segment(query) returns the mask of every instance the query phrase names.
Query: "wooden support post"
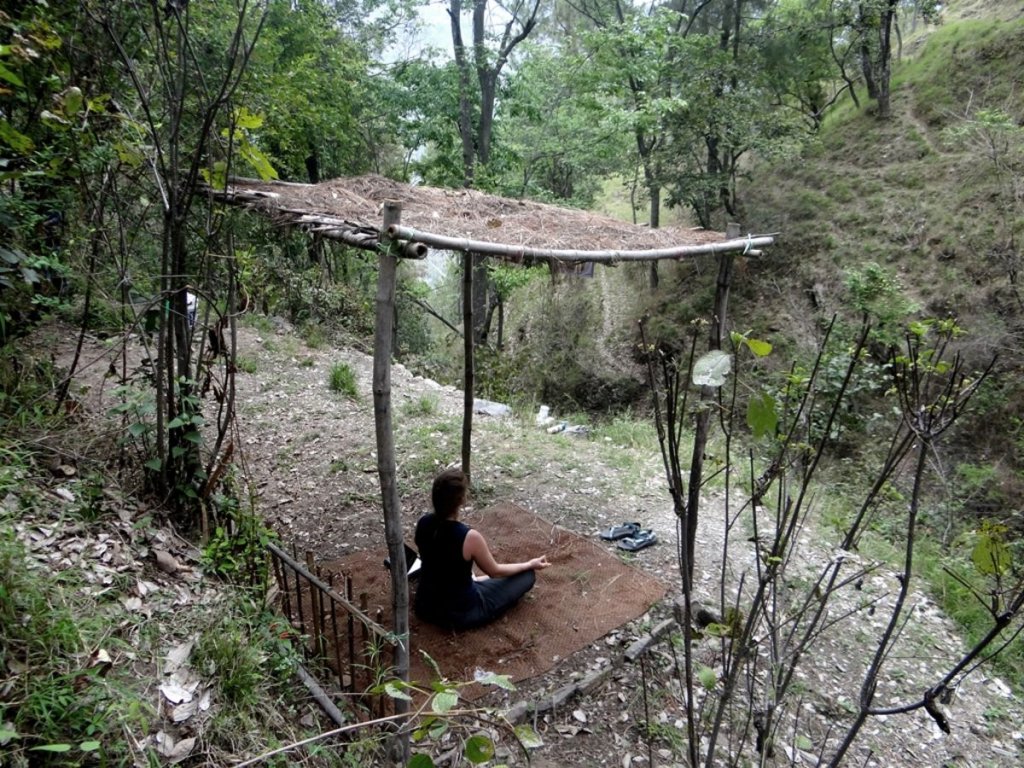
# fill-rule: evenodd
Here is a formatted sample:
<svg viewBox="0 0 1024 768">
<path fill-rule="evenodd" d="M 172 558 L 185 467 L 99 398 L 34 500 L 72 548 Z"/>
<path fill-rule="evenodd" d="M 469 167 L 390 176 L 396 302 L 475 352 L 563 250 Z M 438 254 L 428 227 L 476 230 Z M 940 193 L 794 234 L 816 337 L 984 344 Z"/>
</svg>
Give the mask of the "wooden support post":
<svg viewBox="0 0 1024 768">
<path fill-rule="evenodd" d="M 409 678 L 409 595 L 400 502 L 397 486 L 391 395 L 391 366 L 397 266 L 398 260 L 390 240 L 382 240 L 379 261 L 376 309 L 373 378 L 373 390 L 378 472 L 381 489 L 385 531 L 391 565 L 393 630 L 397 638 L 393 661 L 396 677 L 407 683 Z M 383 231 L 400 223 L 401 205 L 395 201 L 386 201 L 384 207 Z M 404 757 L 403 764 L 409 760 L 408 734 L 403 728 L 398 743 Z M 408 703 L 400 699 L 395 699 L 395 714 L 408 712 Z"/>
<path fill-rule="evenodd" d="M 322 623 L 323 613 L 322 601 L 323 597 L 322 592 L 310 583 L 310 611 L 313 625 L 311 638 L 314 651 L 318 656 L 323 656 L 323 627 Z M 314 556 L 312 550 L 305 550 L 305 557 L 306 566 L 309 573 L 316 575 Z"/>
<path fill-rule="evenodd" d="M 463 254 L 463 327 L 464 349 L 464 404 L 461 449 L 461 469 L 471 484 L 471 437 L 473 416 L 474 390 L 475 337 L 473 311 L 473 270 L 474 254 L 467 252 Z"/>
<path fill-rule="evenodd" d="M 721 350 L 724 337 L 732 272 L 736 253 L 730 251 L 719 254 L 719 268 L 716 286 L 714 315 L 712 321 L 709 342 L 709 349 Z M 737 239 L 740 235 L 740 224 L 730 222 L 727 226 L 727 239 Z"/>
<path fill-rule="evenodd" d="M 355 655 L 355 626 L 353 613 L 347 609 L 347 623 L 349 684 L 346 686 L 343 678 L 342 683 L 343 688 L 348 691 L 354 693 L 357 689 L 357 669 Z M 349 604 L 353 604 L 353 594 L 352 579 L 347 575 L 343 575 L 345 587 L 344 594 Z"/>
</svg>

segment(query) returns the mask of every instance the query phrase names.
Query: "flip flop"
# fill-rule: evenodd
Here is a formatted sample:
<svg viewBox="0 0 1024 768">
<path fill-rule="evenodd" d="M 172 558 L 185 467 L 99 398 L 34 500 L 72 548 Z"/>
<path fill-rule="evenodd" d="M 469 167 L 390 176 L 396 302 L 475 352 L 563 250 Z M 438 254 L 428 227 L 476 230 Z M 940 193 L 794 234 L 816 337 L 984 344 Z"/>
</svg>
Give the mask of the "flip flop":
<svg viewBox="0 0 1024 768">
<path fill-rule="evenodd" d="M 635 552 L 657 543 L 657 538 L 652 529 L 645 529 L 632 536 L 623 539 L 617 543 L 618 548 L 626 551 Z"/>
<path fill-rule="evenodd" d="M 612 541 L 621 539 L 638 534 L 641 530 L 641 525 L 637 522 L 625 522 L 600 533 L 601 540 Z"/>
</svg>

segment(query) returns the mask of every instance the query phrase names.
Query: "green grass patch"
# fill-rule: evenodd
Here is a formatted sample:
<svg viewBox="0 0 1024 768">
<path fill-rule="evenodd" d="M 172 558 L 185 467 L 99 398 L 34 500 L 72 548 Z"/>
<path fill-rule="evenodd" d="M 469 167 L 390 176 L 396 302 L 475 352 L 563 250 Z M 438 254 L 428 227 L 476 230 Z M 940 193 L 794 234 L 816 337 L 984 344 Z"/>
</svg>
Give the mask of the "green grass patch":
<svg viewBox="0 0 1024 768">
<path fill-rule="evenodd" d="M 242 322 L 249 327 L 254 329 L 264 334 L 271 333 L 275 331 L 274 325 L 270 319 L 264 315 L 253 313 L 247 313 L 242 315 Z"/>
<path fill-rule="evenodd" d="M 405 417 L 410 418 L 428 418 L 438 415 L 439 411 L 439 398 L 433 394 L 425 394 L 411 401 L 404 403 L 401 410 L 401 414 Z"/>
<path fill-rule="evenodd" d="M 652 419 L 637 419 L 629 416 L 617 415 L 609 422 L 598 424 L 591 431 L 591 440 L 607 442 L 619 447 L 652 451 L 660 450 L 655 426 Z"/>
<path fill-rule="evenodd" d="M 894 68 L 893 88 L 906 85 L 912 90 L 915 113 L 929 125 L 942 126 L 961 115 L 972 101 L 975 108 L 1006 106 L 1008 102 L 1015 102 L 1020 109 L 1022 95 L 1015 89 L 1024 60 L 1024 20 L 1009 21 L 981 20 L 965 20 L 944 24 L 932 32 L 918 56 Z"/>
<path fill-rule="evenodd" d="M 320 349 L 328 345 L 328 337 L 326 332 L 321 324 L 313 323 L 307 323 L 300 329 L 300 335 L 307 346 L 312 349 Z"/>
<path fill-rule="evenodd" d="M 937 542 L 925 539 L 920 543 L 915 554 L 918 575 L 927 582 L 930 592 L 941 607 L 962 629 L 968 646 L 980 641 L 995 623 L 988 605 L 979 600 L 975 592 L 983 596 L 992 589 L 988 579 L 982 575 L 968 558 L 943 551 Z M 994 669 L 1007 678 L 1009 683 L 1018 690 L 1024 687 L 1024 638 L 1018 635 L 991 663 Z M 1008 640 L 1012 632 L 1012 628 L 1004 632 L 1004 638 Z M 998 642 L 989 648 L 993 650 L 999 647 Z"/>
<path fill-rule="evenodd" d="M 358 400 L 358 392 L 355 374 L 351 367 L 347 363 L 341 362 L 332 364 L 329 374 L 328 383 L 329 389 L 333 392 L 341 394 L 353 400 Z"/>
<path fill-rule="evenodd" d="M 255 357 L 248 355 L 238 355 L 236 358 L 236 368 L 241 372 L 248 374 L 255 374 L 258 370 L 258 362 Z"/>
</svg>

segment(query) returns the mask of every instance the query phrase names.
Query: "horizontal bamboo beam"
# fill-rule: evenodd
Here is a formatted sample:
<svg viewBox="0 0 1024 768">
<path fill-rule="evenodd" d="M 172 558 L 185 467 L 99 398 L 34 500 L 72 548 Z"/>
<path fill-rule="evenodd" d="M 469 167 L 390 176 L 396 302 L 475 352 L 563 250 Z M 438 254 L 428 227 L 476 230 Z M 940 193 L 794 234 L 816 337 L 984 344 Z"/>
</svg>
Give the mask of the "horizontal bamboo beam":
<svg viewBox="0 0 1024 768">
<path fill-rule="evenodd" d="M 774 244 L 774 235 L 755 235 L 695 245 L 682 245 L 643 250 L 608 250 L 552 249 L 451 237 L 402 226 L 393 226 L 384 234 L 392 240 L 404 241 L 399 256 L 403 258 L 421 259 L 426 257 L 428 247 L 464 253 L 478 253 L 491 256 L 516 259 L 529 258 L 569 262 L 587 262 L 606 263 L 655 261 L 729 252 L 740 252 L 750 255 L 761 255 L 760 249 Z M 338 241 L 353 247 L 375 251 L 380 247 L 381 234 L 376 228 L 329 215 L 273 205 L 273 200 L 281 196 L 273 192 L 230 187 L 224 190 L 212 190 L 213 198 L 230 204 L 264 208 L 268 214 L 285 217 L 290 224 L 302 227 L 324 238 Z M 301 183 L 288 186 L 307 187 Z"/>
<path fill-rule="evenodd" d="M 338 241 L 350 246 L 366 250 L 377 251 L 380 245 L 380 233 L 375 229 L 324 214 L 314 214 L 303 210 L 284 207 L 273 207 L 268 209 L 272 213 L 287 217 L 289 224 L 300 227 L 323 238 Z M 280 198 L 279 194 L 262 190 L 249 190 L 229 189 L 212 191 L 214 198 L 230 204 L 255 207 L 257 203 Z M 424 243 L 400 243 L 400 250 L 397 255 L 401 258 L 421 260 L 426 258 L 429 248 Z M 291 186 L 304 187 L 309 185 L 297 184 L 289 184 Z M 280 184 L 288 184 L 284 182 L 276 182 Z"/>
<path fill-rule="evenodd" d="M 683 245 L 647 250 L 602 250 L 592 251 L 572 249 L 550 249 L 449 237 L 402 226 L 388 227 L 388 236 L 397 239 L 424 243 L 431 247 L 452 251 L 475 253 L 486 255 L 519 258 L 525 257 L 560 261 L 610 263 L 625 261 L 652 261 L 726 252 L 749 252 L 754 249 L 770 246 L 774 243 L 774 236 L 768 235 L 751 236 L 697 245 Z"/>
</svg>

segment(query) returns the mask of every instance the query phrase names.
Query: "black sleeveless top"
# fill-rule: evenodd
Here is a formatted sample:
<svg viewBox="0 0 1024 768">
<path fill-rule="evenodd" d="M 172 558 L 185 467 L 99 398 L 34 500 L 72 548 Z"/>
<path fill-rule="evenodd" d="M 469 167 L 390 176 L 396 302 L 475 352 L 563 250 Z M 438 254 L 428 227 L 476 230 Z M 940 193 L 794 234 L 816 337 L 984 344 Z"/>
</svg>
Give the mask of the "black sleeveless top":
<svg viewBox="0 0 1024 768">
<path fill-rule="evenodd" d="M 431 513 L 421 517 L 416 526 L 415 541 L 422 561 L 415 603 L 415 609 L 418 616 L 428 622 L 442 625 L 459 624 L 459 619 L 475 608 L 480 600 L 472 576 L 472 561 L 466 561 L 463 556 L 463 546 L 470 527 L 459 521 L 440 518 Z"/>
</svg>

